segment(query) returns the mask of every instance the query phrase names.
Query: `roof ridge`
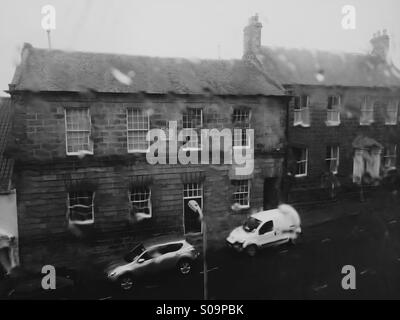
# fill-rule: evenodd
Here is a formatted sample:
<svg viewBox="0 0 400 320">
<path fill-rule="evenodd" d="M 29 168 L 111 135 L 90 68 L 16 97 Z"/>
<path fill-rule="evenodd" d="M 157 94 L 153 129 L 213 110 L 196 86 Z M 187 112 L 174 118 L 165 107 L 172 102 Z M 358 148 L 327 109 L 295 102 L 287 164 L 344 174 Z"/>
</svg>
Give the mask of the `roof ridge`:
<svg viewBox="0 0 400 320">
<path fill-rule="evenodd" d="M 157 56 L 140 54 L 118 53 L 111 52 L 89 51 L 77 50 L 59 49 L 61 48 L 51 49 L 35 47 L 29 44 L 25 44 L 23 49 L 28 48 L 33 51 L 43 51 L 51 53 L 58 52 L 70 54 L 85 54 L 94 55 L 117 56 L 124 57 L 147 58 L 159 59 L 172 60 L 184 60 L 195 63 L 198 61 L 203 61 L 222 62 L 241 61 L 241 59 L 239 58 L 222 59 L 218 58 L 206 58 L 194 57 L 172 56 Z"/>
<path fill-rule="evenodd" d="M 291 47 L 279 46 L 263 45 L 262 48 L 266 49 L 270 49 L 295 50 L 301 50 L 305 51 L 326 53 L 335 54 L 347 54 L 359 56 L 371 56 L 367 53 L 350 51 L 331 50 L 327 49 L 316 48 L 298 47 Z"/>
</svg>

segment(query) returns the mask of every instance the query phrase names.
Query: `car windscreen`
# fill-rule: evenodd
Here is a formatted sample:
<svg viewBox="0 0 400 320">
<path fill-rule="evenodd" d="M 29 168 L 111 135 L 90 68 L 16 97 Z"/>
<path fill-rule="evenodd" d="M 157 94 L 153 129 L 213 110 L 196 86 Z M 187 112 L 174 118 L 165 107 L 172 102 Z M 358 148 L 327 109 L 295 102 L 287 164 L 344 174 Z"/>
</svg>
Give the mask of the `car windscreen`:
<svg viewBox="0 0 400 320">
<path fill-rule="evenodd" d="M 261 221 L 253 217 L 249 217 L 244 223 L 243 225 L 243 229 L 248 232 L 252 232 L 253 231 L 260 225 Z"/>
<path fill-rule="evenodd" d="M 129 263 L 135 260 L 139 255 L 145 251 L 143 244 L 140 244 L 133 249 L 127 254 L 125 255 L 124 260 Z"/>
</svg>

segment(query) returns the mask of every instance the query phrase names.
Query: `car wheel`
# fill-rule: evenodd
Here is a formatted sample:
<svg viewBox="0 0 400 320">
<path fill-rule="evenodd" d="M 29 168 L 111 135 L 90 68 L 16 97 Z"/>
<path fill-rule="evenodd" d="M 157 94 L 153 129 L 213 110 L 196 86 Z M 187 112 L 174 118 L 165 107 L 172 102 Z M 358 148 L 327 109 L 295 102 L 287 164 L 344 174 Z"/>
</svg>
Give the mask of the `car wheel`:
<svg viewBox="0 0 400 320">
<path fill-rule="evenodd" d="M 128 274 L 126 275 L 122 275 L 119 279 L 119 285 L 121 289 L 121 290 L 125 291 L 129 291 L 133 289 L 134 285 L 134 281 L 132 276 Z"/>
<path fill-rule="evenodd" d="M 181 275 L 187 275 L 191 273 L 192 269 L 192 263 L 191 261 L 187 259 L 183 259 L 178 262 L 178 270 Z"/>
<path fill-rule="evenodd" d="M 256 245 L 251 245 L 247 247 L 246 248 L 246 252 L 250 257 L 254 257 L 257 254 L 258 248 Z"/>
</svg>

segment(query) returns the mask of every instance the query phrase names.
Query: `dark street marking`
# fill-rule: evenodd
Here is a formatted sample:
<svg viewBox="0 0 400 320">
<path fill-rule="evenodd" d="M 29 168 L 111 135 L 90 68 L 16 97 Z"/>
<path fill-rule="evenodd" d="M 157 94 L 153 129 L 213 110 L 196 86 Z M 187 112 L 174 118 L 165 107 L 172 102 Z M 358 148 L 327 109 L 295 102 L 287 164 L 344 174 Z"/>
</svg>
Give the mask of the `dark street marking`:
<svg viewBox="0 0 400 320">
<path fill-rule="evenodd" d="M 209 269 L 208 268 L 207 273 L 210 272 L 215 271 L 219 269 L 219 267 L 214 267 Z M 200 274 L 204 274 L 204 271 L 200 271 Z"/>
<path fill-rule="evenodd" d="M 322 284 L 324 285 L 318 286 L 313 287 L 313 291 L 317 292 L 324 289 L 328 287 L 328 285 L 326 284 Z"/>
<path fill-rule="evenodd" d="M 368 268 L 360 272 L 360 276 L 361 275 L 369 274 L 372 275 L 376 274 L 376 271 L 372 269 Z"/>
</svg>

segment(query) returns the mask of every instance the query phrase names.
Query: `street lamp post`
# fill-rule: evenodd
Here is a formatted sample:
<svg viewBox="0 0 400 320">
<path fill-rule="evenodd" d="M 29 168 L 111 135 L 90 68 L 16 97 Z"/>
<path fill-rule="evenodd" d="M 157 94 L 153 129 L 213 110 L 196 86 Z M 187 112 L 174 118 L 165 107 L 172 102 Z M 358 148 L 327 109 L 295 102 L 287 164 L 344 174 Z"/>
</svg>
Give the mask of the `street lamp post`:
<svg viewBox="0 0 400 320">
<path fill-rule="evenodd" d="M 208 300 L 208 284 L 207 263 L 206 259 L 207 243 L 207 237 L 206 222 L 201 208 L 195 200 L 190 200 L 188 204 L 188 205 L 193 211 L 198 213 L 202 225 L 203 239 L 203 272 L 204 300 Z"/>
</svg>

